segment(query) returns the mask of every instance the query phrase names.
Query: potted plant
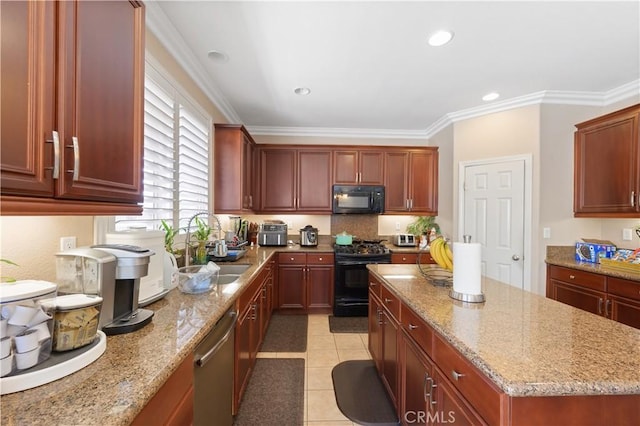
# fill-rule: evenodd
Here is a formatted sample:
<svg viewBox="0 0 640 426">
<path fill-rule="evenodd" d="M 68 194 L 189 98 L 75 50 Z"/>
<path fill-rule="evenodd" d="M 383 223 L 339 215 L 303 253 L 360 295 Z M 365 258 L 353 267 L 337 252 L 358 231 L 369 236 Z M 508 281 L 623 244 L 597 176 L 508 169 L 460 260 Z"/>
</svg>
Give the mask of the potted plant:
<svg viewBox="0 0 640 426">
<path fill-rule="evenodd" d="M 178 236 L 180 229 L 174 229 L 172 225 L 168 224 L 163 218 L 161 221 L 161 229 L 165 232 L 164 241 L 164 247 L 166 252 L 170 254 L 175 258 L 175 262 L 178 267 L 184 266 L 185 262 L 184 255 L 185 249 L 179 249 L 175 247 L 175 237 Z"/>
<path fill-rule="evenodd" d="M 406 226 L 406 231 L 418 237 L 422 235 L 428 235 L 430 231 L 434 228 L 437 235 L 441 234 L 439 225 L 435 222 L 436 216 L 417 216 L 415 221 Z"/>
<path fill-rule="evenodd" d="M 199 264 L 207 264 L 207 252 L 206 243 L 213 229 L 206 223 L 198 217 L 196 217 L 195 222 L 197 227 L 192 234 L 194 238 L 198 241 L 198 246 L 195 253 L 194 259 L 194 263 Z"/>
</svg>

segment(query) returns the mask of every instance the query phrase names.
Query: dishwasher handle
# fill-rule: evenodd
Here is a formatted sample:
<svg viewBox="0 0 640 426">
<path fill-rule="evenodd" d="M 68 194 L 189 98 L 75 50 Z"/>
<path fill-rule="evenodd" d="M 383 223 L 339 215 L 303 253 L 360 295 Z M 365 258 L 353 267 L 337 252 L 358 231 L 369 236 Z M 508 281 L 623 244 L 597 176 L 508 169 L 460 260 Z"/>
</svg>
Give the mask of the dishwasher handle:
<svg viewBox="0 0 640 426">
<path fill-rule="evenodd" d="M 228 328 L 225 332 L 222 338 L 209 350 L 201 357 L 194 361 L 194 364 L 198 367 L 203 367 L 217 352 L 228 340 L 236 325 L 238 317 L 236 311 L 229 311 L 226 315 L 233 318 Z"/>
</svg>

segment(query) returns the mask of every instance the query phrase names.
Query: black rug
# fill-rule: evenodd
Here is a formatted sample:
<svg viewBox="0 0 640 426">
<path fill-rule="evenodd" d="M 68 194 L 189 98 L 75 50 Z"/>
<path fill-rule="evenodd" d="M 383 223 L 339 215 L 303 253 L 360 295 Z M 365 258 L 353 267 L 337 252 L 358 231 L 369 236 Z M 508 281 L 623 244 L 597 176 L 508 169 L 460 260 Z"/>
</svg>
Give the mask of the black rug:
<svg viewBox="0 0 640 426">
<path fill-rule="evenodd" d="M 286 425 L 297 426 L 304 424 L 304 387 L 305 365 L 304 359 L 290 359 L 258 358 L 253 372 L 248 384 L 233 424 L 239 426 L 271 425 L 276 426 Z"/>
<path fill-rule="evenodd" d="M 368 333 L 368 317 L 336 317 L 332 315 L 329 318 L 329 325 L 331 333 Z"/>
<path fill-rule="evenodd" d="M 274 314 L 271 319 L 261 349 L 262 352 L 306 352 L 307 344 L 308 315 L 286 315 Z"/>
<path fill-rule="evenodd" d="M 342 362 L 334 367 L 332 371 L 332 376 L 337 404 L 342 413 L 352 421 L 361 425 L 390 426 L 400 425 L 395 410 L 377 373 L 374 362 L 370 360 L 355 360 Z"/>
</svg>

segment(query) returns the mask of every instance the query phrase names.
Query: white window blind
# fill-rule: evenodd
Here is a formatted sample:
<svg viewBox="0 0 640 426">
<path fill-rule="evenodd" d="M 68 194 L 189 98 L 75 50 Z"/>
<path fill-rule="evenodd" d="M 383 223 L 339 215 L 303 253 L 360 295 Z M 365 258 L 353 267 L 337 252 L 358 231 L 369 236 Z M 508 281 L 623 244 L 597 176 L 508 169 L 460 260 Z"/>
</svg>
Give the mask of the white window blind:
<svg viewBox="0 0 640 426">
<path fill-rule="evenodd" d="M 186 227 L 189 219 L 195 212 L 208 210 L 209 177 L 209 139 L 210 119 L 203 114 L 172 85 L 151 68 L 147 73 L 145 80 L 144 143 L 144 196 L 142 216 L 116 216 L 115 230 L 123 230 L 132 227 L 143 227 L 149 229 L 160 229 L 162 218 L 174 227 Z"/>
</svg>

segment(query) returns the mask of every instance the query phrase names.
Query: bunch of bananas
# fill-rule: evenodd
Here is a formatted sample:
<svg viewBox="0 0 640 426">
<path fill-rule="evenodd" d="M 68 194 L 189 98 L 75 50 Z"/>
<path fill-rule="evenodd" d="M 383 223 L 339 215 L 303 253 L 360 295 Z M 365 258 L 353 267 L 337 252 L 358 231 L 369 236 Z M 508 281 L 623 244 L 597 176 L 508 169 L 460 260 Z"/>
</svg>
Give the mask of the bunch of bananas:
<svg viewBox="0 0 640 426">
<path fill-rule="evenodd" d="M 436 262 L 439 266 L 447 270 L 452 271 L 453 269 L 453 255 L 451 250 L 449 246 L 443 237 L 438 237 L 430 243 L 430 252 L 431 256 Z"/>
</svg>

